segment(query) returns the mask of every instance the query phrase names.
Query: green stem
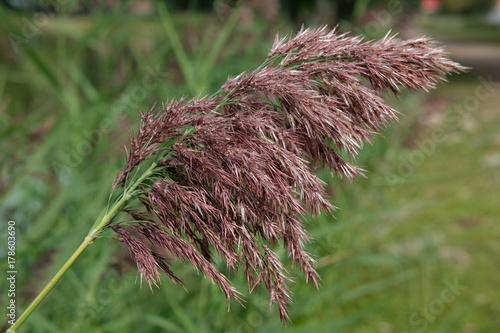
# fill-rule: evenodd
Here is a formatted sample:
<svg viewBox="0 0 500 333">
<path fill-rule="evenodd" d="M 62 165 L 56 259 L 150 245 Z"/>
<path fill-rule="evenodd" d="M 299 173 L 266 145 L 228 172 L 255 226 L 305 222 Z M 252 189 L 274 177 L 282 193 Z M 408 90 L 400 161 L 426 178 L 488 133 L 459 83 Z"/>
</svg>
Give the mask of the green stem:
<svg viewBox="0 0 500 333">
<path fill-rule="evenodd" d="M 40 303 L 47 295 L 67 271 L 83 252 L 91 242 L 90 237 L 87 236 L 82 243 L 78 248 L 49 282 L 36 297 L 20 317 L 16 320 L 15 324 L 11 326 L 8 332 L 15 332 L 23 323 L 30 315 Z"/>
<path fill-rule="evenodd" d="M 112 220 L 132 196 L 135 190 L 148 176 L 152 174 L 157 164 L 155 161 L 131 186 L 126 189 L 120 199 L 114 203 L 112 207 L 110 207 L 100 221 L 96 223 L 84 240 L 77 249 L 52 278 L 26 309 L 20 317 L 16 320 L 15 324 L 11 326 L 7 332 L 15 332 L 24 322 L 48 294 L 85 250 L 99 235 L 102 231 Z"/>
</svg>

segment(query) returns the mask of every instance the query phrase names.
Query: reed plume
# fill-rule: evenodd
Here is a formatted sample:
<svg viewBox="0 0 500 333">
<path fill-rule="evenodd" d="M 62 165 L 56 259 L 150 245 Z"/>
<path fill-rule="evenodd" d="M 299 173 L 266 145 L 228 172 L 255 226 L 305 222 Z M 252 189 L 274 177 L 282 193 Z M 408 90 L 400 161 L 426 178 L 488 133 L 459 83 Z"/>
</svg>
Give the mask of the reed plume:
<svg viewBox="0 0 500 333">
<path fill-rule="evenodd" d="M 428 90 L 444 80 L 447 74 L 464 70 L 462 66 L 448 59 L 444 50 L 427 38 L 403 41 L 391 36 L 371 42 L 323 27 L 319 29 L 303 29 L 293 38 L 277 38 L 263 65 L 256 70 L 227 80 L 220 90 L 212 96 L 170 102 L 161 109 L 141 114 L 142 124 L 131 142 L 125 167 L 115 180 L 115 188 L 126 187 L 149 165 L 149 175 L 136 188 L 134 194 L 144 207 L 140 211 L 128 209 L 132 221 L 116 222 L 111 220 L 107 227 L 115 231 L 127 246 L 141 274 L 150 285 L 156 284 L 163 270 L 174 282 L 182 283 L 170 268 L 167 258 L 153 249 L 161 248 L 169 255 L 189 262 L 217 283 L 229 298 L 240 300 L 239 294 L 224 275 L 211 263 L 214 250 L 224 259 L 230 269 L 243 268 L 250 290 L 263 283 L 269 291 L 270 302 L 278 305 L 282 320 L 288 320 L 287 304 L 291 302 L 287 271 L 272 248 L 275 243 L 282 243 L 292 261 L 300 265 L 308 282 L 318 285 L 319 276 L 314 268 L 314 260 L 302 247 L 309 239 L 301 217 L 306 212 L 330 211 L 335 209 L 326 197 L 322 182 L 312 171 L 321 165 L 333 170 L 341 177 L 355 178 L 363 170 L 342 158 L 342 151 L 354 157 L 361 147 L 390 120 L 396 118 L 397 112 L 383 101 L 379 93 L 388 90 L 397 93 L 403 87 Z"/>
</svg>

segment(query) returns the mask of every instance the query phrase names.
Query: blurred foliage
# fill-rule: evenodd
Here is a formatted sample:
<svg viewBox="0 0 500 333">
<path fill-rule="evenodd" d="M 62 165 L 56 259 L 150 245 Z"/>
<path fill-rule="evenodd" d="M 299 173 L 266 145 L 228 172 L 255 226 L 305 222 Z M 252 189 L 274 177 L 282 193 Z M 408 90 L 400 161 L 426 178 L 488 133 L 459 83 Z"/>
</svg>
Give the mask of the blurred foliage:
<svg viewBox="0 0 500 333">
<path fill-rule="evenodd" d="M 443 11 L 453 13 L 465 13 L 480 12 L 484 13 L 490 10 L 494 7 L 495 0 L 443 0 Z"/>
<path fill-rule="evenodd" d="M 436 38 L 448 41 L 448 42 L 455 41 L 459 43 L 463 41 L 484 42 L 494 43 L 496 44 L 500 43 L 500 26 L 493 26 L 485 21 L 484 15 L 461 15 L 443 14 L 423 15 L 416 16 L 415 24 L 429 32 Z"/>
<path fill-rule="evenodd" d="M 308 229 L 315 240 L 306 246 L 317 258 L 322 281 L 320 290 L 306 285 L 299 270 L 291 268 L 296 281 L 292 286 L 295 304 L 291 308 L 292 325 L 284 326 L 279 322 L 276 309 L 269 310 L 266 291 L 259 289 L 246 296 L 246 309 L 233 302 L 228 313 L 223 293 L 183 262 L 174 262 L 174 269 L 185 282 L 187 291 L 165 279 L 161 289 L 152 291 L 142 285 L 125 249 L 118 242 L 104 238 L 93 243 L 19 332 L 414 332 L 492 332 L 500 326 L 495 266 L 500 253 L 496 240 L 500 235 L 498 224 L 499 170 L 496 161 L 499 120 L 493 113 L 473 119 L 477 127 L 454 127 L 444 123 L 436 126 L 448 130 L 450 137 L 400 182 L 391 183 L 402 163 L 420 149 L 417 133 L 426 134 L 436 112 L 452 111 L 478 88 L 476 77 L 443 86 L 435 97 L 404 92 L 400 100 L 387 96 L 404 116 L 362 151 L 357 161 L 367 169 L 368 178 L 344 182 L 320 171 L 335 205 L 341 208 L 332 216 L 307 217 Z M 71 16 L 73 3 L 57 8 L 59 15 L 0 9 L 0 48 L 0 198 L 1 240 L 5 237 L 4 221 L 15 220 L 17 228 L 18 314 L 76 248 L 107 201 L 112 180 L 124 161 L 124 146 L 139 120 L 137 112 L 177 97 L 214 92 L 227 77 L 256 67 L 265 58 L 276 31 L 286 34 L 293 31 L 288 18 L 266 19 L 263 14 L 251 16 L 238 6 L 216 7 L 210 12 L 172 12 L 161 6 L 150 16 L 131 15 L 127 1 L 110 10 L 102 7 L 88 15 Z M 465 287 L 450 303 L 439 302 L 442 293 L 454 280 Z M 246 290 L 241 274 L 228 272 L 241 292 Z M 495 110 L 496 102 L 492 99 L 481 101 L 486 109 Z M 356 3 L 361 14 L 371 6 L 360 0 Z M 440 109 L 424 107 L 434 101 L 446 104 Z M 392 26 L 380 25 L 379 33 L 384 35 Z M 0 248 L 0 260 L 5 261 L 5 248 Z M 1 293 L 2 305 L 7 296 Z"/>
</svg>

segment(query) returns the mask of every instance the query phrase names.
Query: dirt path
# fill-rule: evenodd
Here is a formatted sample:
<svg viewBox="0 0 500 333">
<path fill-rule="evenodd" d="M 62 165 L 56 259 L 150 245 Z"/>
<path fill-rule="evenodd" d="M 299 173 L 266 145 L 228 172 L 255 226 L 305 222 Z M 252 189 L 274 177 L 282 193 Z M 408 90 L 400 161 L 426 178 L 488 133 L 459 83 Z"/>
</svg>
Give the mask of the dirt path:
<svg viewBox="0 0 500 333">
<path fill-rule="evenodd" d="M 474 74 L 487 77 L 491 75 L 495 81 L 500 82 L 500 43 L 468 41 L 462 41 L 442 39 L 432 34 L 432 32 L 424 32 L 420 29 L 410 25 L 404 32 L 403 35 L 407 38 L 415 38 L 424 35 L 434 38 L 442 43 L 453 59 L 465 66 L 471 67 Z"/>
<path fill-rule="evenodd" d="M 477 42 L 448 42 L 444 41 L 447 49 L 455 60 L 466 66 L 471 67 L 476 74 L 488 77 L 490 75 L 492 75 L 495 81 L 500 82 L 500 44 Z"/>
</svg>

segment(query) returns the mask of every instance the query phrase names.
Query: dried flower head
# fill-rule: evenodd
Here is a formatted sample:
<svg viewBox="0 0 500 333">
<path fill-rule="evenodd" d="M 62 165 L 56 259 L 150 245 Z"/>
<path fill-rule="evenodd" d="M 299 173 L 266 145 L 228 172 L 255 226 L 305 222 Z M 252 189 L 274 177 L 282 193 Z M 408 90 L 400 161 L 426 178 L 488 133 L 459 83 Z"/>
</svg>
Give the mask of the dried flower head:
<svg viewBox="0 0 500 333">
<path fill-rule="evenodd" d="M 212 263 L 212 255 L 215 250 L 231 269 L 243 268 L 251 290 L 262 282 L 269 291 L 271 303 L 276 303 L 284 320 L 288 318 L 287 305 L 290 301 L 287 271 L 269 245 L 282 242 L 292 261 L 300 265 L 308 282 L 318 283 L 319 278 L 310 255 L 303 250 L 303 243 L 309 240 L 301 216 L 307 211 L 314 213 L 334 208 L 325 197 L 323 183 L 313 174 L 313 168 L 319 165 L 334 169 L 339 176 L 353 177 L 363 171 L 342 158 L 342 150 L 353 156 L 388 120 L 396 118 L 396 112 L 379 97 L 380 91 L 389 90 L 397 93 L 401 87 L 428 90 L 444 79 L 447 73 L 465 70 L 462 66 L 447 59 L 443 50 L 426 38 L 402 41 L 390 36 L 376 42 L 365 42 L 359 37 L 352 37 L 324 27 L 319 29 L 303 29 L 293 38 L 277 39 L 263 65 L 255 71 L 229 79 L 214 96 L 169 102 L 162 111 L 150 111 L 142 114 L 142 124 L 132 141 L 125 166 L 115 181 L 116 189 L 134 182 L 146 167 L 150 172 L 134 193 L 143 205 L 143 211 L 128 210 L 134 223 L 113 223 L 109 225 L 128 247 L 140 273 L 150 285 L 157 283 L 162 270 L 177 283 L 182 283 L 170 268 L 166 257 L 154 250 L 159 248 L 172 256 L 189 262 L 216 282 L 229 298 L 240 299 L 239 294 L 224 275 Z"/>
</svg>

